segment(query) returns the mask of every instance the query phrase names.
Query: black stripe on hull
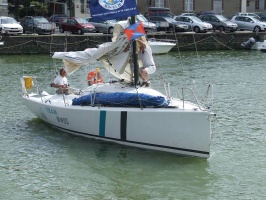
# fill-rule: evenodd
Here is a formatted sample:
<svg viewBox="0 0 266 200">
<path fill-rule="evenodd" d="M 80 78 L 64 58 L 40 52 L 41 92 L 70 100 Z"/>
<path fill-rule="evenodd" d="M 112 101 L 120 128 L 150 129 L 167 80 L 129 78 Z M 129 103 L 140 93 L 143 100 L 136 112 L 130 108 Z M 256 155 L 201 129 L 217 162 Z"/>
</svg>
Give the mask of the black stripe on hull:
<svg viewBox="0 0 266 200">
<path fill-rule="evenodd" d="M 209 155 L 209 152 L 196 150 L 191 149 L 187 149 L 175 147 L 166 146 L 162 145 L 152 144 L 140 142 L 132 141 L 124 141 L 120 139 L 113 138 L 107 137 L 103 137 L 96 135 L 80 132 L 71 130 L 56 126 L 47 122 L 45 122 L 59 129 L 64 130 L 68 132 L 70 132 L 81 135 L 85 137 L 88 136 L 101 139 L 106 139 L 116 141 L 122 141 L 126 143 L 129 143 L 142 145 L 154 147 L 158 147 L 160 148 L 176 150 L 185 152 L 196 153 L 205 155 Z M 169 153 L 171 153 L 170 151 Z"/>
<path fill-rule="evenodd" d="M 127 139 L 127 131 L 126 133 L 127 127 L 127 111 L 121 111 L 120 127 L 120 138 L 122 141 L 126 141 Z"/>
</svg>

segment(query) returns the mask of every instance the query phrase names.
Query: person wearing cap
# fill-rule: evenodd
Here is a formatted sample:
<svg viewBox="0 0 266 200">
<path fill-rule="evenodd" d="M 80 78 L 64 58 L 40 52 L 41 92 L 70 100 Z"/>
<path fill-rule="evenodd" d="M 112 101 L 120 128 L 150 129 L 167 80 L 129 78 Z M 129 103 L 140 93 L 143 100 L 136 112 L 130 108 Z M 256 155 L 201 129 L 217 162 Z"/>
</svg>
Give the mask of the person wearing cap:
<svg viewBox="0 0 266 200">
<path fill-rule="evenodd" d="M 67 73 L 66 73 L 65 69 L 61 68 L 63 69 L 60 69 L 58 77 L 57 75 L 56 77 L 51 85 L 52 87 L 57 88 L 59 88 L 56 91 L 57 94 L 65 94 L 67 95 L 71 93 L 69 90 L 69 86 L 68 81 L 66 77 Z"/>
<path fill-rule="evenodd" d="M 140 77 L 141 77 L 143 81 L 141 85 L 141 86 L 148 87 L 150 86 L 149 74 L 153 74 L 156 70 L 156 68 L 155 63 L 153 58 L 152 53 L 151 47 L 147 44 L 146 44 L 140 40 L 137 40 L 139 47 L 138 57 L 142 62 L 143 63 L 143 67 L 140 68 Z"/>
</svg>

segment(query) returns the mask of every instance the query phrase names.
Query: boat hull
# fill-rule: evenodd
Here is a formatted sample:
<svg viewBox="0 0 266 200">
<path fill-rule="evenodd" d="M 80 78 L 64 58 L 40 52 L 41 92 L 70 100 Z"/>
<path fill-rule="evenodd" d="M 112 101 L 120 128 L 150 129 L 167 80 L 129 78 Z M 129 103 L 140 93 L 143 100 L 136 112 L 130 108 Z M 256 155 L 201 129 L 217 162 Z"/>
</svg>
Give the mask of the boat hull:
<svg viewBox="0 0 266 200">
<path fill-rule="evenodd" d="M 265 49 L 266 45 L 266 40 L 262 41 L 264 42 L 255 42 L 251 47 L 252 50 L 260 50 Z"/>
<path fill-rule="evenodd" d="M 169 52 L 176 44 L 174 43 L 167 42 L 155 41 L 150 41 L 152 42 L 149 42 L 150 47 L 151 47 L 153 55 L 154 54 L 164 54 Z"/>
<path fill-rule="evenodd" d="M 87 137 L 91 137 L 103 140 L 115 142 L 120 144 L 149 149 L 162 151 L 184 155 L 208 158 L 210 153 L 211 131 L 210 113 L 206 111 L 194 110 L 186 110 L 174 108 L 127 108 L 80 106 L 72 106 L 70 98 L 65 100 L 66 105 L 63 106 L 56 103 L 56 100 L 50 101 L 51 100 L 41 101 L 40 99 L 29 96 L 24 96 L 23 98 L 29 110 L 41 119 L 57 128 L 77 135 L 81 135 Z"/>
</svg>

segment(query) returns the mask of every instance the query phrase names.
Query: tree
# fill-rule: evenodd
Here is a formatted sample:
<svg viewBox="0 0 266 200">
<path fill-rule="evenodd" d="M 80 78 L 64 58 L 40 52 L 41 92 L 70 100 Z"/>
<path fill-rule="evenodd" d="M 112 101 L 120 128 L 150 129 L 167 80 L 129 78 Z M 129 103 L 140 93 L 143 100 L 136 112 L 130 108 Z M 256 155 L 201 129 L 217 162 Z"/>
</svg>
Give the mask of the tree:
<svg viewBox="0 0 266 200">
<path fill-rule="evenodd" d="M 15 15 L 16 19 L 18 19 L 18 15 L 21 19 L 22 18 L 27 15 L 31 16 L 35 15 L 46 16 L 48 13 L 48 4 L 43 2 L 45 1 L 43 0 L 8 0 L 9 9 L 9 13 Z"/>
<path fill-rule="evenodd" d="M 39 15 L 44 16 L 48 14 L 48 4 L 46 3 L 41 3 L 36 1 L 32 1 L 31 4 L 33 7 L 34 5 L 34 10 L 36 15 Z"/>
</svg>

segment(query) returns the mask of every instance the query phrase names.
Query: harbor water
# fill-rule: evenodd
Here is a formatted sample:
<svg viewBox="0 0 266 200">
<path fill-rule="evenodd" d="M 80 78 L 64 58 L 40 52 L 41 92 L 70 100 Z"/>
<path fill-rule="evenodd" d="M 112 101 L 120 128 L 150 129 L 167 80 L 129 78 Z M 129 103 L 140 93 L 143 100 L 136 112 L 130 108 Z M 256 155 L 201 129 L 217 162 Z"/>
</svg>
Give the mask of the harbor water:
<svg viewBox="0 0 266 200">
<path fill-rule="evenodd" d="M 20 79 L 22 75 L 36 75 L 39 87 L 50 93 L 55 91 L 49 86 L 55 75 L 54 68 L 62 66 L 61 61 L 52 61 L 48 55 L 18 55 L 8 56 L 0 55 L 0 82 L 1 88 L 0 105 L 0 200 L 60 199 L 71 200 L 134 199 L 138 200 L 155 199 L 199 199 L 203 200 L 222 199 L 228 200 L 243 199 L 266 199 L 266 193 L 266 133 L 266 102 L 266 61 L 265 54 L 258 51 L 228 51 L 172 52 L 165 55 L 155 55 L 155 61 L 158 68 L 155 74 L 151 76 L 152 86 L 156 86 L 161 81 L 162 76 L 165 83 L 171 83 L 171 95 L 176 95 L 176 88 L 187 84 L 194 88 L 198 93 L 204 95 L 208 84 L 213 84 L 213 111 L 217 113 L 217 118 L 212 125 L 211 157 L 207 159 L 180 156 L 166 153 L 129 147 L 97 140 L 74 136 L 56 129 L 43 122 L 27 110 L 22 101 Z M 86 87 L 86 77 L 89 70 L 99 66 L 99 62 L 83 68 L 67 78 L 71 87 Z M 110 78 L 102 68 L 105 81 Z"/>
</svg>

